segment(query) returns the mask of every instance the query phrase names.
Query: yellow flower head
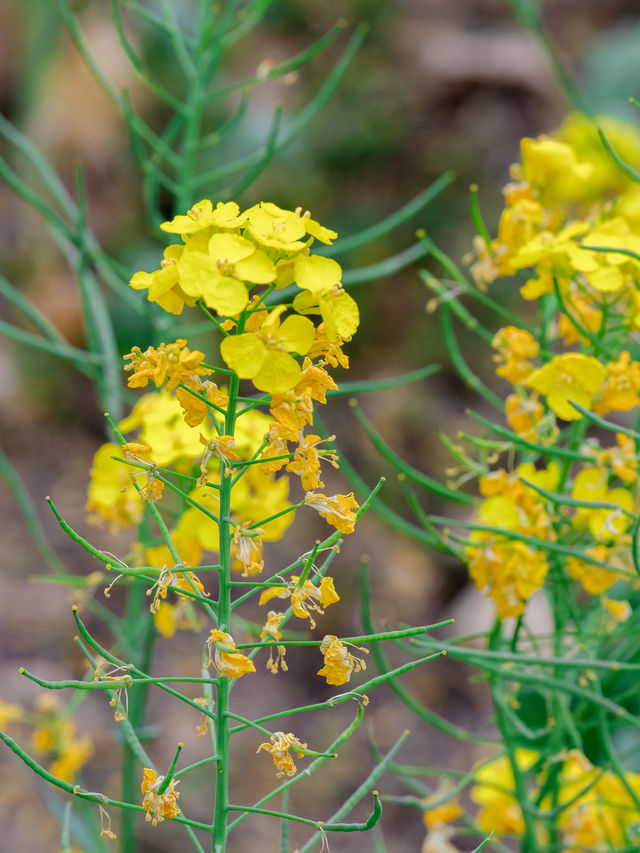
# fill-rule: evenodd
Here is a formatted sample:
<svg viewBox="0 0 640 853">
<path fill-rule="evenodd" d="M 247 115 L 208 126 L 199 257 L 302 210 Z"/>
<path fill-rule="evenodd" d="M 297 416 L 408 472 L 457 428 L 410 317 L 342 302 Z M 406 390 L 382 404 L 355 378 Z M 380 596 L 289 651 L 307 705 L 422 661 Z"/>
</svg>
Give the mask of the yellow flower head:
<svg viewBox="0 0 640 853">
<path fill-rule="evenodd" d="M 325 635 L 319 648 L 324 657 L 324 665 L 318 673 L 326 678 L 327 684 L 332 685 L 340 685 L 348 682 L 353 671 L 358 672 L 366 669 L 366 662 L 361 658 L 354 656 L 342 642 L 334 635 Z M 369 653 L 365 648 L 356 647 L 361 651 Z"/>
<path fill-rule="evenodd" d="M 585 550 L 586 555 L 611 566 L 611 570 L 572 556 L 567 557 L 566 565 L 569 576 L 580 582 L 586 592 L 592 595 L 600 595 L 608 589 L 621 578 L 621 574 L 615 570 L 616 563 L 610 550 L 606 545 L 601 544 Z"/>
<path fill-rule="evenodd" d="M 527 359 L 537 357 L 539 350 L 539 345 L 530 333 L 514 326 L 509 326 L 499 330 L 493 338 L 492 345 L 497 352 L 493 359 L 499 364 L 496 373 L 514 384 L 518 384 L 531 373 L 533 367 Z"/>
<path fill-rule="evenodd" d="M 101 446 L 95 454 L 90 474 L 91 478 L 88 490 L 86 509 L 91 523 L 102 523 L 106 520 L 113 531 L 139 523 L 143 515 L 144 504 L 134 486 L 131 477 L 131 469 L 112 457 L 121 457 L 121 447 L 113 442 Z"/>
<path fill-rule="evenodd" d="M 339 531 L 345 534 L 353 533 L 357 514 L 359 507 L 352 492 L 346 495 L 338 494 L 331 496 L 326 496 L 317 492 L 307 492 L 303 502 L 317 511 L 324 518 Z"/>
<path fill-rule="evenodd" d="M 142 806 L 146 813 L 146 821 L 155 826 L 166 818 L 175 818 L 181 812 L 175 803 L 180 794 L 176 790 L 177 781 L 172 780 L 162 794 L 158 794 L 158 789 L 164 780 L 165 776 L 158 776 L 155 770 L 144 767 L 143 772 L 143 780 L 141 786 L 143 797 Z"/>
<path fill-rule="evenodd" d="M 523 383 L 545 396 L 549 407 L 560 417 L 566 420 L 576 420 L 582 417 L 581 413 L 570 404 L 574 401 L 586 409 L 592 408 L 593 398 L 600 389 L 606 377 L 606 369 L 596 358 L 578 353 L 567 353 L 554 357 L 544 366 L 533 371 Z"/>
<path fill-rule="evenodd" d="M 515 781 L 512 767 L 507 756 L 502 756 L 480 767 L 475 774 L 476 783 L 470 792 L 470 799 L 481 807 L 476 818 L 477 827 L 483 832 L 510 833 L 521 835 L 524 830 L 524 823 L 520 806 L 515 796 Z M 531 750 L 519 748 L 515 752 L 515 757 L 520 773 L 525 773 L 538 761 L 538 754 Z"/>
<path fill-rule="evenodd" d="M 315 327 L 309 319 L 296 315 L 291 315 L 281 322 L 280 317 L 285 310 L 285 306 L 277 306 L 255 330 L 238 335 L 229 335 L 222 341 L 220 349 L 224 361 L 240 378 L 251 379 L 258 389 L 273 394 L 280 394 L 290 390 L 298 383 L 301 377 L 301 367 L 291 354 L 305 355 L 309 351 L 315 335 Z"/>
<path fill-rule="evenodd" d="M 608 363 L 606 367 L 606 381 L 600 392 L 598 400 L 594 406 L 594 410 L 600 415 L 605 415 L 611 411 L 628 411 L 640 405 L 640 362 L 632 361 L 629 352 L 622 351 L 617 361 Z"/>
<path fill-rule="evenodd" d="M 196 204 L 184 215 L 177 215 L 171 221 L 162 223 L 159 228 L 168 233 L 177 234 L 183 237 L 189 237 L 205 229 L 218 229 L 223 230 L 239 228 L 242 224 L 244 217 L 240 215 L 239 206 L 234 202 L 218 202 L 215 208 L 210 200 L 205 199 Z"/>
<path fill-rule="evenodd" d="M 602 451 L 597 454 L 597 461 L 599 466 L 610 465 L 613 471 L 621 480 L 628 485 L 633 484 L 637 477 L 638 462 L 636 454 L 636 450 L 635 441 L 630 437 L 622 433 L 616 433 L 617 446 Z"/>
<path fill-rule="evenodd" d="M 608 489 L 606 471 L 596 467 L 583 468 L 576 476 L 571 494 L 576 500 L 610 504 L 615 508 L 596 508 L 578 507 L 572 522 L 577 529 L 588 529 L 594 538 L 605 540 L 618 539 L 628 528 L 631 520 L 629 514 L 633 511 L 634 503 L 631 493 L 625 488 Z"/>
<path fill-rule="evenodd" d="M 275 767 L 278 771 L 276 775 L 278 778 L 284 775 L 289 776 L 293 776 L 297 772 L 297 768 L 293 761 L 290 750 L 306 749 L 307 744 L 299 741 L 293 733 L 284 734 L 283 732 L 279 731 L 270 736 L 270 743 L 262 743 L 255 752 L 259 753 L 263 749 L 271 753 Z M 302 758 L 304 753 L 297 751 L 298 758 Z"/>
<path fill-rule="evenodd" d="M 211 656 L 212 648 L 216 643 L 220 643 L 229 649 L 235 649 L 236 645 L 231 635 L 218 629 L 212 629 L 207 643 L 209 650 L 209 663 L 213 662 L 220 676 L 232 679 L 239 678 L 246 673 L 255 672 L 255 667 L 252 661 L 243 654 L 235 652 L 227 652 L 215 647 L 213 661 Z"/>
<path fill-rule="evenodd" d="M 294 271 L 296 283 L 303 290 L 294 299 L 293 306 L 296 311 L 302 314 L 317 313 L 321 315 L 329 341 L 338 338 L 342 340 L 349 339 L 359 327 L 359 313 L 357 303 L 344 289 L 341 283 L 342 270 L 339 264 L 332 259 L 317 255 L 301 255 L 295 260 Z"/>
<path fill-rule="evenodd" d="M 287 586 L 270 587 L 262 591 L 259 601 L 260 606 L 275 598 L 291 598 L 292 610 L 297 617 L 310 619 L 310 628 L 315 628 L 315 621 L 311 615 L 311 610 L 323 616 L 325 607 L 340 600 L 335 590 L 333 579 L 328 576 L 322 578 L 319 585 L 315 586 L 308 578 L 302 586 L 299 586 L 299 576 L 292 576 Z"/>
<path fill-rule="evenodd" d="M 471 537 L 475 544 L 468 546 L 466 550 L 469 560 L 468 566 L 470 577 L 478 589 L 493 598 L 499 618 L 517 617 L 524 611 L 526 603 L 533 593 L 542 586 L 549 567 L 543 552 L 531 548 L 522 542 L 482 532 L 474 532 Z"/>
<path fill-rule="evenodd" d="M 208 375 L 214 371 L 201 366 L 205 354 L 197 350 L 191 351 L 187 348 L 185 339 L 179 339 L 171 344 L 161 344 L 158 348 L 150 347 L 143 353 L 139 347 L 134 347 L 130 353 L 125 355 L 123 359 L 131 361 L 125 367 L 125 371 L 133 371 L 127 380 L 129 388 L 147 387 L 149 380 L 153 381 L 158 388 L 167 381 L 167 390 L 173 390 L 187 377 Z"/>
</svg>

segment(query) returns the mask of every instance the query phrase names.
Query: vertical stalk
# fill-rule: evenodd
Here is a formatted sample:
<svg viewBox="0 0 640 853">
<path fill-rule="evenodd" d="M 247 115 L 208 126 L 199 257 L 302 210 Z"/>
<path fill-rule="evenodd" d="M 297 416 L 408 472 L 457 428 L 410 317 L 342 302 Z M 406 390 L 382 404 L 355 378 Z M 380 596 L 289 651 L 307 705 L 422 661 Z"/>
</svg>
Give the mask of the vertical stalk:
<svg viewBox="0 0 640 853">
<path fill-rule="evenodd" d="M 229 796 L 229 702 L 230 682 L 228 678 L 219 676 L 217 680 L 216 701 L 217 728 L 216 733 L 216 751 L 219 757 L 216 766 L 216 789 L 215 810 L 212 833 L 212 853 L 224 853 L 226 848 L 227 820 Z M 220 493 L 219 538 L 220 569 L 219 575 L 218 628 L 229 633 L 231 612 L 231 528 L 228 520 L 231 507 L 232 478 L 226 473 L 232 471 L 221 464 Z M 230 378 L 229 400 L 225 418 L 225 434 L 234 435 L 239 379 L 234 375 Z"/>
<path fill-rule="evenodd" d="M 146 586 L 144 582 L 134 581 L 129 588 L 124 621 L 130 647 L 136 649 L 135 659 L 131 662 L 148 673 L 155 637 L 155 630 L 153 621 L 147 607 Z M 125 802 L 134 803 L 139 799 L 139 773 L 135 754 L 127 742 L 123 741 L 123 753 L 121 775 L 122 798 Z M 129 689 L 128 718 L 135 731 L 144 725 L 148 685 L 138 685 Z M 137 853 L 136 831 L 137 812 L 123 808 L 121 815 L 120 842 L 120 853 Z"/>
</svg>

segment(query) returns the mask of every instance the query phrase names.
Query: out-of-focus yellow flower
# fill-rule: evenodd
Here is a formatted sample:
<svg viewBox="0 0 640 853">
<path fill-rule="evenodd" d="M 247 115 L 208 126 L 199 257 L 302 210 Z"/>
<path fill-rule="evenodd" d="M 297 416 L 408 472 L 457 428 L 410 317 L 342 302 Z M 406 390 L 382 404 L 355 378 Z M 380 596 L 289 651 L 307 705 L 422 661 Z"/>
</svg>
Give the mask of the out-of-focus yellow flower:
<svg viewBox="0 0 640 853">
<path fill-rule="evenodd" d="M 315 621 L 311 615 L 311 610 L 323 616 L 325 607 L 340 600 L 335 590 L 333 579 L 328 576 L 323 577 L 317 587 L 308 578 L 302 586 L 299 586 L 299 576 L 292 576 L 287 586 L 275 586 L 264 589 L 259 600 L 260 606 L 275 598 L 291 598 L 292 610 L 297 617 L 310 619 L 310 628 L 315 628 Z"/>
<path fill-rule="evenodd" d="M 533 593 L 541 588 L 548 571 L 548 563 L 544 554 L 522 542 L 474 530 L 470 537 L 473 543 L 467 546 L 468 566 L 470 577 L 478 589 L 493 599 L 499 618 L 516 617 L 523 613 L 526 603 Z"/>
<path fill-rule="evenodd" d="M 0 730 L 5 730 L 7 726 L 11 723 L 22 719 L 24 715 L 24 711 L 20 706 L 0 700 Z"/>
<path fill-rule="evenodd" d="M 612 569 L 607 569 L 585 561 L 577 557 L 569 556 L 566 563 L 567 572 L 569 576 L 580 582 L 586 592 L 592 595 L 599 595 L 607 590 L 623 576 L 619 572 L 613 570 L 615 563 L 609 548 L 604 543 L 585 550 L 586 555 L 604 563 L 611 565 Z"/>
<path fill-rule="evenodd" d="M 95 455 L 91 469 L 86 508 L 90 523 L 101 523 L 106 520 L 113 531 L 140 523 L 144 509 L 144 502 L 133 485 L 130 468 L 113 458 L 121 456 L 121 447 L 111 442 L 101 446 Z"/>
<path fill-rule="evenodd" d="M 524 832 L 524 823 L 520 806 L 515 796 L 515 779 L 511 764 L 507 756 L 501 756 L 479 768 L 475 774 L 475 784 L 470 790 L 470 799 L 480 807 L 475 823 L 482 832 L 509 833 L 520 835 Z M 538 759 L 538 754 L 531 750 L 519 748 L 515 750 L 515 758 L 519 772 L 523 774 L 530 770 Z"/>
<path fill-rule="evenodd" d="M 588 529 L 596 539 L 611 540 L 619 538 L 629 526 L 630 520 L 628 513 L 633 512 L 633 498 L 629 491 L 623 488 L 608 489 L 606 471 L 596 467 L 582 468 L 575 478 L 571 496 L 578 500 L 613 504 L 617 509 L 578 507 L 572 522 L 577 529 Z"/>
<path fill-rule="evenodd" d="M 317 492 L 307 492 L 303 502 L 317 511 L 324 518 L 339 531 L 345 534 L 352 533 L 355 527 L 356 515 L 359 507 L 352 492 L 346 495 L 338 494 L 331 496 L 326 496 Z"/>
<path fill-rule="evenodd" d="M 632 361 L 628 351 L 622 351 L 617 361 L 608 363 L 606 367 L 606 381 L 600 392 L 599 397 L 594 406 L 594 411 L 603 416 L 611 411 L 627 411 L 640 405 L 640 362 Z"/>
<path fill-rule="evenodd" d="M 638 462 L 635 441 L 630 437 L 622 433 L 616 433 L 617 447 L 613 447 L 602 451 L 597 454 L 597 458 L 598 466 L 610 465 L 616 475 L 628 485 L 633 484 L 637 478 Z"/>
<path fill-rule="evenodd" d="M 600 389 L 606 377 L 606 369 L 596 358 L 578 353 L 567 353 L 553 357 L 546 365 L 535 370 L 524 380 L 524 384 L 545 396 L 548 406 L 560 417 L 566 420 L 578 420 L 583 415 L 571 405 L 570 401 L 575 402 L 587 410 L 592 407 L 594 397 Z"/>
<path fill-rule="evenodd" d="M 348 682 L 353 671 L 358 672 L 366 669 L 366 663 L 364 659 L 354 656 L 342 642 L 334 635 L 325 635 L 319 648 L 324 657 L 324 666 L 318 671 L 318 675 L 324 676 L 328 685 L 340 685 Z M 363 648 L 357 647 L 359 651 L 368 652 Z"/>
<path fill-rule="evenodd" d="M 142 806 L 146 813 L 145 820 L 155 826 L 166 818 L 174 818 L 181 812 L 176 803 L 179 793 L 176 789 L 178 782 L 172 779 L 162 794 L 157 793 L 159 788 L 164 780 L 165 776 L 158 776 L 155 770 L 144 767 L 143 772 L 143 780 L 141 786 L 143 797 Z"/>
<path fill-rule="evenodd" d="M 492 347 L 497 351 L 493 358 L 499 365 L 496 370 L 496 374 L 515 384 L 519 384 L 532 372 L 533 366 L 527 359 L 537 357 L 539 350 L 539 344 L 531 334 L 525 330 L 513 326 L 509 326 L 499 330 L 495 335 L 492 342 Z"/>
<path fill-rule="evenodd" d="M 293 761 L 291 754 L 291 749 L 297 752 L 297 757 L 302 758 L 304 753 L 296 750 L 302 749 L 306 749 L 307 744 L 299 741 L 293 733 L 286 734 L 280 731 L 274 733 L 270 738 L 270 742 L 261 743 L 256 751 L 258 753 L 263 749 L 271 753 L 274 764 L 278 771 L 276 775 L 279 779 L 282 775 L 293 776 L 297 772 L 297 768 Z"/>
<path fill-rule="evenodd" d="M 209 650 L 209 663 L 213 662 L 220 676 L 232 679 L 239 678 L 243 675 L 255 671 L 254 663 L 245 655 L 237 652 L 225 652 L 216 647 L 215 643 L 222 643 L 226 648 L 235 649 L 236 645 L 231 635 L 218 629 L 212 629 L 207 643 Z M 212 647 L 215 649 L 212 660 Z"/>
<path fill-rule="evenodd" d="M 547 136 L 542 136 L 536 139 L 524 138 L 521 142 L 522 163 L 521 168 L 521 177 L 535 189 L 543 205 L 548 208 L 558 204 L 565 205 L 573 200 L 582 198 L 585 186 L 594 173 L 594 166 L 587 161 L 580 161 L 574 149 L 569 145 Z"/>
<path fill-rule="evenodd" d="M 516 434 L 528 441 L 549 444 L 553 442 L 558 432 L 553 415 L 549 413 L 549 418 L 545 418 L 545 410 L 535 392 L 528 397 L 522 393 L 509 395 L 505 401 L 505 415 L 507 423 Z"/>
<path fill-rule="evenodd" d="M 315 327 L 309 319 L 296 315 L 291 315 L 281 322 L 280 318 L 286 306 L 277 306 L 256 330 L 237 335 L 229 335 L 222 342 L 220 347 L 221 355 L 226 363 L 240 378 L 251 379 L 256 388 L 271 394 L 278 394 L 291 390 L 301 378 L 301 367 L 291 354 L 305 355 L 309 350 L 315 337 Z"/>
</svg>

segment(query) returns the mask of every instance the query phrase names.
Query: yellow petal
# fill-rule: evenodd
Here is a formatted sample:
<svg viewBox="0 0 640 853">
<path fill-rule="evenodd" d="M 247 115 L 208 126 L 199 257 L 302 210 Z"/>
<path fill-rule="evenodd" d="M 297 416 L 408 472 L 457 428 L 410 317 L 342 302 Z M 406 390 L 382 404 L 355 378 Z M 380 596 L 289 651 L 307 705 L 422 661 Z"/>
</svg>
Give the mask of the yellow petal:
<svg viewBox="0 0 640 853">
<path fill-rule="evenodd" d="M 339 264 L 332 259 L 317 255 L 302 255 L 295 260 L 295 279 L 300 288 L 319 294 L 327 291 L 340 282 L 342 277 L 342 270 Z"/>
<path fill-rule="evenodd" d="M 228 336 L 221 343 L 220 348 L 221 354 L 225 362 L 240 378 L 251 379 L 259 373 L 265 361 L 268 351 L 262 340 L 254 333 L 245 333 L 237 336 Z"/>
<path fill-rule="evenodd" d="M 292 315 L 284 320 L 278 331 L 278 339 L 282 346 L 289 352 L 295 352 L 300 355 L 305 355 L 310 349 L 315 337 L 315 326 L 311 321 L 304 317 Z"/>
<path fill-rule="evenodd" d="M 251 378 L 256 388 L 271 394 L 283 393 L 293 388 L 300 380 L 302 373 L 300 366 L 294 358 L 287 353 L 274 350 L 270 350 L 267 355 L 259 372 Z"/>
</svg>

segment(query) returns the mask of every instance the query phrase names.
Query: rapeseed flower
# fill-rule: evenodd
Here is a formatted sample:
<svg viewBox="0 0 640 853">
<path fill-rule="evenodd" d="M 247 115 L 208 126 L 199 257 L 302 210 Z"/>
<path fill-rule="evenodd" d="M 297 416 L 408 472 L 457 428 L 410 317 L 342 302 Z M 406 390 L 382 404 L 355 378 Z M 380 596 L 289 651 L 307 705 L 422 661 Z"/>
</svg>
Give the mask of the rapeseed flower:
<svg viewBox="0 0 640 853">
<path fill-rule="evenodd" d="M 245 655 L 237 652 L 229 652 L 219 649 L 215 644 L 220 643 L 228 649 L 235 649 L 236 645 L 230 634 L 218 629 L 212 629 L 207 643 L 209 654 L 209 662 L 214 664 L 219 676 L 234 679 L 239 678 L 243 675 L 255 671 L 254 663 Z M 212 659 L 212 647 L 215 651 Z"/>
<path fill-rule="evenodd" d="M 142 807 L 146 813 L 145 820 L 155 826 L 167 818 L 172 819 L 181 812 L 175 803 L 180 794 L 176 791 L 177 781 L 171 780 L 162 794 L 157 793 L 159 788 L 164 780 L 165 776 L 158 776 L 155 770 L 144 767 L 143 772 L 143 778 L 141 789 L 143 796 Z"/>
<path fill-rule="evenodd" d="M 600 389 L 606 377 L 606 369 L 596 358 L 578 353 L 567 353 L 553 357 L 546 365 L 535 370 L 524 380 L 524 384 L 545 396 L 547 404 L 557 415 L 565 420 L 576 420 L 581 418 L 582 414 L 570 404 L 574 401 L 586 409 L 591 409 L 594 397 Z"/>
<path fill-rule="evenodd" d="M 354 656 L 342 642 L 334 635 L 325 635 L 320 646 L 320 650 L 324 657 L 324 666 L 316 673 L 325 677 L 327 684 L 332 685 L 340 685 L 348 682 L 353 671 L 358 672 L 366 669 L 366 662 L 361 658 Z M 364 648 L 356 647 L 361 651 L 366 652 Z"/>
<path fill-rule="evenodd" d="M 258 753 L 263 749 L 271 753 L 274 764 L 278 771 L 276 775 L 278 779 L 284 775 L 291 777 L 296 774 L 297 768 L 293 761 L 291 754 L 291 750 L 297 751 L 298 758 L 302 758 L 304 753 L 296 750 L 302 749 L 306 749 L 307 744 L 299 741 L 293 733 L 284 734 L 280 731 L 271 735 L 270 742 L 261 743 L 256 751 Z"/>
<path fill-rule="evenodd" d="M 352 533 L 354 530 L 357 512 L 359 507 L 352 492 L 346 495 L 338 494 L 331 496 L 326 496 L 317 492 L 307 492 L 303 502 L 317 511 L 324 518 L 339 531 L 345 534 Z"/>
<path fill-rule="evenodd" d="M 291 598 L 292 611 L 298 618 L 309 618 L 311 629 L 315 628 L 315 621 L 311 614 L 311 610 L 323 616 L 325 607 L 340 600 L 334 586 L 333 578 L 324 576 L 316 587 L 308 578 L 303 585 L 299 585 L 300 577 L 293 575 L 287 586 L 278 586 L 266 588 L 261 594 L 259 601 L 260 606 L 275 598 Z"/>
</svg>

